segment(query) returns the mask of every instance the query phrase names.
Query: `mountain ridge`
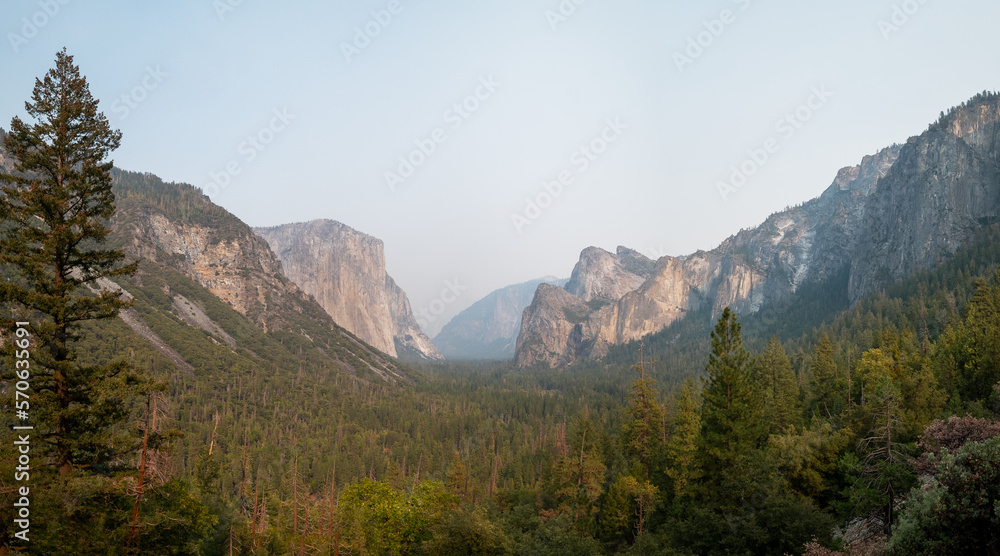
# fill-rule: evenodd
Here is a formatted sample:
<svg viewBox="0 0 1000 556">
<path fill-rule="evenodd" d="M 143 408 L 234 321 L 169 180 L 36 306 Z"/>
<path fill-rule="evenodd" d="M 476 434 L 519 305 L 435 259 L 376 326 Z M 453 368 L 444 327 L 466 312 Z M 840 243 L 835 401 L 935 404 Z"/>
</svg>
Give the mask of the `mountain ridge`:
<svg viewBox="0 0 1000 556">
<path fill-rule="evenodd" d="M 997 144 L 1000 133 L 1000 97 L 987 92 L 951 111 L 922 134 L 864 157 L 858 165 L 842 168 L 820 196 L 768 216 L 760 225 L 736 233 L 711 250 L 680 257 L 660 257 L 653 272 L 639 286 L 572 319 L 565 316 L 565 308 L 581 309 L 571 300 L 550 291 L 536 297 L 525 311 L 516 356 L 518 366 L 569 366 L 581 357 L 602 358 L 610 346 L 635 340 L 666 327 L 688 313 L 707 310 L 714 318 L 727 306 L 741 314 L 756 313 L 761 307 L 795 294 L 800 285 L 823 283 L 848 271 L 847 294 L 853 301 L 931 264 L 971 238 L 977 227 L 996 218 L 998 198 Z M 589 283 L 611 282 L 627 290 L 635 281 L 634 276 L 615 281 L 616 265 L 592 265 L 596 247 L 584 249 L 573 274 L 592 272 Z M 586 303 L 593 293 L 576 290 L 566 292 Z M 895 210 L 905 201 L 912 201 L 909 210 Z M 603 251 L 606 260 L 615 256 Z M 943 178 L 935 172 L 944 168 Z"/>
</svg>

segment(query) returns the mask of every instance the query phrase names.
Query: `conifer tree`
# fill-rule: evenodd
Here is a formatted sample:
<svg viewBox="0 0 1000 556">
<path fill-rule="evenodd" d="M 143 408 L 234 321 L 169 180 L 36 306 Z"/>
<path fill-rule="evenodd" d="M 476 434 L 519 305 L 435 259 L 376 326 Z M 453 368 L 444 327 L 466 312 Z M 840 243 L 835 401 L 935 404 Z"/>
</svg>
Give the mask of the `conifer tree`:
<svg viewBox="0 0 1000 556">
<path fill-rule="evenodd" d="M 643 362 L 633 368 L 640 373 L 640 377 L 633 382 L 628 399 L 629 404 L 626 409 L 626 419 L 622 426 L 622 440 L 626 454 L 632 457 L 641 464 L 648 479 L 663 446 L 663 411 L 656 399 L 658 394 L 654 385 L 654 381 L 646 376 Z"/>
<path fill-rule="evenodd" d="M 666 473 L 673 483 L 673 495 L 677 497 L 683 494 L 691 481 L 695 480 L 700 476 L 697 465 L 698 438 L 701 430 L 701 418 L 698 410 L 694 379 L 689 378 L 684 384 L 676 399 L 676 413 L 673 424 L 672 432 L 665 446 Z"/>
<path fill-rule="evenodd" d="M 809 397 L 810 402 L 809 406 L 811 411 L 824 417 L 830 417 L 840 414 L 844 408 L 844 397 L 838 381 L 838 371 L 834 356 L 832 343 L 827 333 L 823 332 L 816 347 L 814 360 L 811 370 L 810 390 Z"/>
<path fill-rule="evenodd" d="M 790 361 L 777 337 L 773 337 L 768 343 L 761 355 L 756 360 L 759 378 L 762 382 L 762 393 L 771 426 L 771 433 L 782 433 L 791 425 L 799 425 L 801 421 L 801 406 L 798 383 Z"/>
<path fill-rule="evenodd" d="M 468 489 L 468 471 L 466 465 L 464 464 L 458 451 L 455 451 L 446 478 L 446 485 L 451 492 L 457 495 L 463 500 L 467 499 Z"/>
<path fill-rule="evenodd" d="M 701 444 L 704 476 L 719 484 L 730 484 L 745 481 L 748 477 L 740 477 L 746 472 L 747 458 L 751 458 L 762 446 L 767 434 L 767 428 L 763 418 L 763 407 L 761 397 L 750 378 L 750 355 L 742 345 L 741 326 L 735 316 L 727 306 L 711 334 L 711 351 L 706 369 L 708 375 L 703 390 Z M 725 496 L 716 488 L 713 497 Z"/>
<path fill-rule="evenodd" d="M 14 173 L 0 175 L 0 271 L 10 278 L 0 284 L 0 304 L 30 326 L 34 341 L 31 347 L 31 410 L 28 422 L 32 427 L 33 480 L 51 485 L 33 504 L 33 510 L 49 509 L 43 526 L 49 535 L 35 533 L 37 548 L 55 553 L 67 550 L 69 539 L 74 538 L 73 550 L 102 552 L 119 522 L 107 514 L 114 484 L 107 479 L 115 471 L 134 469 L 134 456 L 141 443 L 132 427 L 122 426 L 154 385 L 125 360 L 101 366 L 80 363 L 77 343 L 86 322 L 112 318 L 129 305 L 114 288 L 105 288 L 107 279 L 133 274 L 136 264 L 124 264 L 124 254 L 105 245 L 114 208 L 108 154 L 120 145 L 120 132 L 112 130 L 66 49 L 56 54 L 55 67 L 35 83 L 31 99 L 24 106 L 33 123 L 14 117 L 3 145 L 15 161 Z M 66 502 L 58 497 L 73 489 L 71 512 L 64 520 L 58 513 Z M 87 538 L 93 523 L 101 523 L 104 529 Z M 159 437 L 147 439 L 147 448 L 155 450 Z"/>
<path fill-rule="evenodd" d="M 868 435 L 859 444 L 859 451 L 865 456 L 860 479 L 853 487 L 852 500 L 860 511 L 872 510 L 880 514 L 885 534 L 890 535 L 895 512 L 897 497 L 909 491 L 917 480 L 912 473 L 902 446 L 898 439 L 903 424 L 899 389 L 889 377 L 882 377 L 877 384 L 870 403 L 866 408 L 874 423 Z"/>
<path fill-rule="evenodd" d="M 110 231 L 106 224 L 115 210 L 110 173 L 112 163 L 103 161 L 119 144 L 121 133 L 112 130 L 71 57 L 64 50 L 56 55 L 56 67 L 37 83 L 25 111 L 37 121 L 33 125 L 14 117 L 4 145 L 16 161 L 16 175 L 0 175 L 2 202 L 0 209 L 0 264 L 16 273 L 17 280 L 0 285 L 2 300 L 21 308 L 36 330 L 38 342 L 33 386 L 40 409 L 33 415 L 52 426 L 46 441 L 60 475 L 68 475 L 77 467 L 106 463 L 116 451 L 108 441 L 109 429 L 128 415 L 127 397 L 105 395 L 112 387 L 108 379 L 135 381 L 134 370 L 124 363 L 94 368 L 77 364 L 73 345 L 83 321 L 112 318 L 129 304 L 111 289 L 89 296 L 88 288 L 100 289 L 100 280 L 133 273 L 136 265 L 123 265 L 124 253 L 103 246 Z"/>
<path fill-rule="evenodd" d="M 598 443 L 599 439 L 598 431 L 587 416 L 583 415 L 577 418 L 571 426 L 570 441 L 565 454 L 559 456 L 553 465 L 554 493 L 560 501 L 560 508 L 570 514 L 579 529 L 585 530 L 596 508 L 595 503 L 601 494 L 606 467 L 601 460 Z"/>
</svg>

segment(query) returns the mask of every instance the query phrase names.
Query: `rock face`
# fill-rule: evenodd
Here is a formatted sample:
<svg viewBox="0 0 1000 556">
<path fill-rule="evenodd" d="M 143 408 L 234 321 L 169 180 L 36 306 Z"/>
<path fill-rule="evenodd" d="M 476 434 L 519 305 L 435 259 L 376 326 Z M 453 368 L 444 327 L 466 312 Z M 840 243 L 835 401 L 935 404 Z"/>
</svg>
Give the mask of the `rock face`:
<svg viewBox="0 0 1000 556">
<path fill-rule="evenodd" d="M 152 174 L 111 169 L 116 208 L 110 223 L 109 247 L 124 249 L 126 260 L 139 260 L 137 274 L 115 281 L 100 279 L 96 286 L 136 301 L 136 307 L 120 312 L 119 317 L 137 335 L 188 376 L 199 379 L 205 370 L 239 362 L 242 368 L 274 373 L 280 363 L 288 370 L 320 372 L 345 372 L 361 380 L 382 380 L 390 383 L 413 382 L 398 362 L 359 340 L 336 324 L 323 308 L 284 275 L 279 261 L 266 242 L 242 221 L 212 202 L 199 189 L 186 184 L 166 183 Z M 0 144 L 0 171 L 13 172 L 14 161 Z M 127 290 L 134 288 L 148 288 L 139 298 Z M 224 346 L 224 352 L 214 352 L 205 345 Z M 266 348 L 267 359 L 251 350 Z"/>
<path fill-rule="evenodd" d="M 840 289 L 852 302 L 937 263 L 972 238 L 979 228 L 1000 221 L 1000 95 L 982 94 L 954 110 L 919 136 L 864 158 L 859 165 L 842 169 L 820 197 L 770 216 L 759 227 L 739 232 L 711 251 L 677 258 L 662 257 L 651 273 L 643 273 L 643 264 L 627 265 L 611 254 L 592 247 L 585 250 L 564 293 L 540 290 L 524 314 L 517 355 L 519 365 L 568 365 L 580 357 L 601 358 L 609 345 L 630 341 L 662 329 L 692 311 L 709 309 L 714 318 L 728 305 L 741 315 L 755 312 L 767 304 L 794 294 L 802 284 L 812 283 Z M 590 311 L 582 318 L 577 312 L 585 307 Z M 568 306 L 574 318 L 564 315 Z"/>
<path fill-rule="evenodd" d="M 922 135 L 912 138 L 904 145 L 898 161 L 883 178 L 867 203 L 860 233 L 866 240 L 857 243 L 850 278 L 849 295 L 854 301 L 918 270 L 936 265 L 943 255 L 950 254 L 970 239 L 981 226 L 997 222 L 1000 208 L 1000 99 L 987 97 L 952 112 Z"/>
<path fill-rule="evenodd" d="M 440 355 L 428 338 L 419 329 L 405 294 L 385 272 L 384 245 L 380 240 L 357 231 L 341 223 L 330 220 L 316 220 L 311 222 L 291 224 L 270 228 L 255 228 L 256 233 L 265 240 L 279 257 L 286 275 L 305 292 L 313 296 L 337 323 L 367 343 L 394 357 L 403 356 L 440 360 Z"/>
<path fill-rule="evenodd" d="M 451 319 L 434 339 L 434 343 L 445 357 L 459 359 L 510 359 L 514 357 L 516 341 L 521 328 L 521 320 L 523 311 L 531 302 L 539 285 L 544 284 L 563 286 L 568 280 L 552 277 L 546 277 L 523 283 L 509 286 L 493 291 Z"/>
<path fill-rule="evenodd" d="M 652 271 L 655 262 L 633 250 L 619 246 L 615 255 L 596 247 L 589 247 L 582 252 L 569 281 L 564 289 L 587 302 L 595 300 L 602 301 L 613 301 L 619 299 L 627 293 L 639 287 Z"/>
<path fill-rule="evenodd" d="M 519 366 L 528 366 L 540 363 L 545 363 L 554 366 L 565 366 L 575 361 L 582 347 L 581 325 L 585 322 L 591 310 L 583 300 L 562 288 L 542 283 L 537 289 L 531 305 L 523 310 L 522 323 L 516 346 L 517 362 Z"/>
<path fill-rule="evenodd" d="M 394 325 L 394 333 L 393 340 L 397 356 L 406 359 L 443 359 L 442 355 L 431 341 L 421 330 L 412 310 L 406 294 L 387 273 L 385 279 L 385 287 L 388 299 L 390 316 Z"/>
<path fill-rule="evenodd" d="M 235 219 L 222 229 L 210 223 L 173 218 L 151 205 L 130 205 L 127 199 L 120 203 L 113 224 L 117 236 L 125 240 L 124 248 L 129 257 L 168 266 L 186 275 L 257 324 L 266 331 L 280 320 L 278 306 L 280 298 L 299 295 L 299 290 L 282 275 L 281 264 L 264 241 L 255 235 L 249 227 Z"/>
<path fill-rule="evenodd" d="M 2 128 L 0 128 L 0 168 L 3 168 L 7 172 L 13 171 L 14 161 L 10 159 L 5 149 L 2 147 L 7 135 L 6 131 Z"/>
</svg>

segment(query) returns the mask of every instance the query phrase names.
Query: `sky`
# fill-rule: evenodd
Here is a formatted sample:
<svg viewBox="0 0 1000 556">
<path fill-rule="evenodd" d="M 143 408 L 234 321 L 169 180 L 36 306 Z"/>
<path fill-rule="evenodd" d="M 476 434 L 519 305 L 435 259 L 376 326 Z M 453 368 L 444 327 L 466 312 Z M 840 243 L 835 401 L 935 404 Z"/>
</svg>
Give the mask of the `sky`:
<svg viewBox="0 0 1000 556">
<path fill-rule="evenodd" d="M 168 2 L 39 0 L 0 3 L 0 127 L 21 116 L 35 80 L 46 72 L 62 46 L 73 56 L 113 126 L 123 131 L 122 146 L 112 155 L 117 166 L 199 186 L 217 203 L 254 227 L 329 218 L 384 240 L 388 272 L 408 294 L 414 311 L 432 336 L 455 314 L 494 289 L 547 275 L 568 277 L 582 249 L 592 244 L 612 251 L 622 244 L 654 258 L 712 248 L 739 229 L 755 226 L 770 214 L 819 195 L 843 167 L 924 130 L 940 113 L 981 91 L 1000 89 L 1000 4 L 992 0 L 844 0 L 833 2 L 730 0 L 671 2 L 648 0 L 355 0 L 267 2 L 260 0 L 175 0 Z"/>
</svg>

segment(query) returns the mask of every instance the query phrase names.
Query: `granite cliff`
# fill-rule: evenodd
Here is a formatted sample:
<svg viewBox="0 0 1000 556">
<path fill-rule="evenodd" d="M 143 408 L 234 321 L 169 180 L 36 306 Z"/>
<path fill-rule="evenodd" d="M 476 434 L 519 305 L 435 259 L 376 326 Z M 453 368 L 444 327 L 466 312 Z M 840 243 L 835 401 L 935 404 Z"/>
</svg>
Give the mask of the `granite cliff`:
<svg viewBox="0 0 1000 556">
<path fill-rule="evenodd" d="M 268 228 L 256 228 L 255 232 L 268 243 L 280 259 L 285 274 L 306 293 L 313 296 L 337 323 L 388 355 L 440 360 L 441 355 L 419 327 L 413 315 L 406 295 L 386 273 L 383 241 L 331 220 L 315 220 L 310 222 L 290 224 Z"/>
</svg>

